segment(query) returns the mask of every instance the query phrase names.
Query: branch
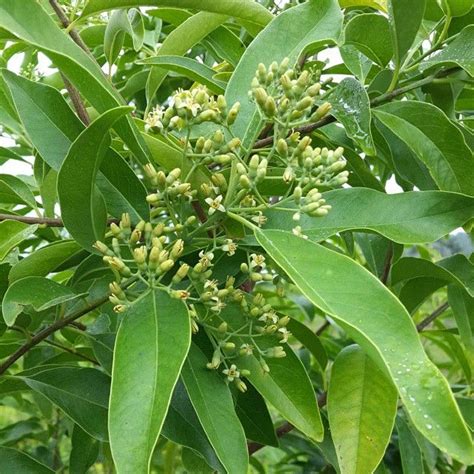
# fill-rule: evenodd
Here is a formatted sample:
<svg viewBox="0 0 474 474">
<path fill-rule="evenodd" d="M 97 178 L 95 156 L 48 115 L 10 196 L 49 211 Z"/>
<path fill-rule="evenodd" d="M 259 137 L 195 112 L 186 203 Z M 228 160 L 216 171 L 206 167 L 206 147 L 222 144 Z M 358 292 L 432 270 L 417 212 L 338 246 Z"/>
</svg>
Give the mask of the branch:
<svg viewBox="0 0 474 474">
<path fill-rule="evenodd" d="M 448 302 L 446 302 L 442 304 L 437 308 L 428 316 L 424 319 L 416 326 L 418 331 L 419 332 L 423 331 L 426 327 L 444 312 L 449 306 Z"/>
<path fill-rule="evenodd" d="M 287 422 L 282 425 L 276 429 L 276 434 L 279 439 L 295 428 L 292 424 Z M 249 456 L 266 446 L 256 442 L 252 442 L 247 444 Z M 319 409 L 325 406 L 327 401 L 327 394 L 328 393 L 324 392 L 319 395 L 317 400 Z"/>
<path fill-rule="evenodd" d="M 385 285 L 387 283 L 391 268 L 394 250 L 393 249 L 393 245 L 390 241 L 390 246 L 387 252 L 384 263 L 384 267 L 383 272 L 380 278 L 381 282 Z"/>
<path fill-rule="evenodd" d="M 389 102 L 395 98 L 413 90 L 428 84 L 439 78 L 444 77 L 454 72 L 459 71 L 459 68 L 452 68 L 450 69 L 441 71 L 436 74 L 431 75 L 407 85 L 381 95 L 377 97 L 370 102 L 371 107 L 373 107 Z M 303 134 L 307 134 L 313 131 L 336 121 L 335 117 L 328 115 L 317 122 L 305 125 L 294 130 Z M 254 148 L 262 148 L 269 145 L 273 142 L 273 137 L 271 136 L 259 140 L 255 142 Z"/>
<path fill-rule="evenodd" d="M 12 354 L 8 358 L 5 362 L 0 365 L 0 375 L 4 374 L 8 368 L 12 366 L 17 360 L 38 344 L 57 331 L 71 324 L 79 318 L 85 315 L 109 301 L 109 297 L 112 293 L 108 293 L 103 296 L 93 301 L 86 307 L 71 313 L 70 315 L 56 321 L 36 334 Z M 131 277 L 121 288 L 126 288 L 136 281 L 136 277 Z"/>
<path fill-rule="evenodd" d="M 62 219 L 57 218 L 35 217 L 15 215 L 0 213 L 0 222 L 6 220 L 12 220 L 29 224 L 33 224 L 44 225 L 48 227 L 65 227 Z M 113 223 L 119 224 L 119 219 L 112 218 L 107 221 L 108 226 Z"/>
</svg>

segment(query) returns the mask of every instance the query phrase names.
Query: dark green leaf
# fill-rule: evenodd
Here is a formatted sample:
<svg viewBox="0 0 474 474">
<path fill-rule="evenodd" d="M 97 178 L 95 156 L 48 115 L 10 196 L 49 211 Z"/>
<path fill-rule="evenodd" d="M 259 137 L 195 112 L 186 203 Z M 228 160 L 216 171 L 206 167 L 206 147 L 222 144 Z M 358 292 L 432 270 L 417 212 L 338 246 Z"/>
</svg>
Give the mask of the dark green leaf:
<svg viewBox="0 0 474 474">
<path fill-rule="evenodd" d="M 70 474 L 85 474 L 88 470 L 95 462 L 99 453 L 99 442 L 87 434 L 79 425 L 74 425 L 71 441 L 72 447 L 69 462 L 69 470 Z"/>
<path fill-rule="evenodd" d="M 14 474 L 53 474 L 54 471 L 34 459 L 25 453 L 11 448 L 0 446 L 0 469 L 2 472 Z"/>
<path fill-rule="evenodd" d="M 0 222 L 0 263 L 10 251 L 21 242 L 37 231 L 38 225 L 30 225 L 20 222 L 12 220 L 7 220 Z"/>
</svg>

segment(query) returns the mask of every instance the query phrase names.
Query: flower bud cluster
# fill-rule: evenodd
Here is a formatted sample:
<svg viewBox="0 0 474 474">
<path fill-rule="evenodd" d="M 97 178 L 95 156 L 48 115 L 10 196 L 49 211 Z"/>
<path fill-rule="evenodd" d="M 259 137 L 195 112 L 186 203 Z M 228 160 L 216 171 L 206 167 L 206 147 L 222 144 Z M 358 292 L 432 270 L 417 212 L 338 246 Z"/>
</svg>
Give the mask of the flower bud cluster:
<svg viewBox="0 0 474 474">
<path fill-rule="evenodd" d="M 196 141 L 189 156 L 192 158 L 198 158 L 199 162 L 205 165 L 212 165 L 224 166 L 231 163 L 240 149 L 241 141 L 239 138 L 233 138 L 228 141 L 226 141 L 224 133 L 221 129 L 218 129 L 208 138 L 201 136 Z"/>
<path fill-rule="evenodd" d="M 285 58 L 280 64 L 274 62 L 267 68 L 264 64 L 260 63 L 251 84 L 249 95 L 258 106 L 263 116 L 270 121 L 275 120 L 279 123 L 284 124 L 286 129 L 311 121 L 318 121 L 329 113 L 331 109 L 330 104 L 326 102 L 317 106 L 318 97 L 321 89 L 321 84 L 317 81 L 320 75 L 310 73 L 307 69 L 299 73 L 289 67 L 289 59 Z"/>
<path fill-rule="evenodd" d="M 181 130 L 187 127 L 206 122 L 212 122 L 221 125 L 229 126 L 234 123 L 240 109 L 240 103 L 235 103 L 229 110 L 224 96 L 220 95 L 216 98 L 208 93 L 207 88 L 203 86 L 198 86 L 190 90 L 186 90 L 180 89 L 171 97 L 170 106 L 165 109 L 160 106 L 153 109 L 145 119 L 145 130 L 157 133 L 175 130 Z"/>
</svg>

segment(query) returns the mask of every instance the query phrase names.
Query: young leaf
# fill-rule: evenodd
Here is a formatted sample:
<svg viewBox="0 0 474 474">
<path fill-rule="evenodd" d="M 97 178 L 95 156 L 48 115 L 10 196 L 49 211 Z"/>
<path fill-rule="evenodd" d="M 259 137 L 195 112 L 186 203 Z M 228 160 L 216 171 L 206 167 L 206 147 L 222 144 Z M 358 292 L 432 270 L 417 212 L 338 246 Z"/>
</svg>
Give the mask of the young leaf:
<svg viewBox="0 0 474 474">
<path fill-rule="evenodd" d="M 150 290 L 144 294 L 132 304 L 125 314 L 117 334 L 112 372 L 112 383 L 109 408 L 109 432 L 111 449 L 117 470 L 121 472 L 148 472 L 151 457 L 162 427 L 174 389 L 189 348 L 191 335 L 188 311 L 182 302 L 174 299 L 162 291 Z"/>
<path fill-rule="evenodd" d="M 197 345 L 192 344 L 182 372 L 182 376 L 189 397 L 204 430 L 217 456 L 227 472 L 236 474 L 246 472 L 248 468 L 248 457 L 245 433 L 235 412 L 231 393 L 223 378 L 217 373 L 206 368 L 207 358 Z"/>
<path fill-rule="evenodd" d="M 280 62 L 287 56 L 294 65 L 300 54 L 306 49 L 318 45 L 337 42 L 341 33 L 342 21 L 342 14 L 336 0 L 309 0 L 309 1 L 287 10 L 276 17 L 255 39 L 246 50 L 228 85 L 226 92 L 226 99 L 229 104 L 239 101 L 241 105 L 241 109 L 233 128 L 235 135 L 242 138 L 245 146 L 249 144 L 255 137 L 259 130 L 258 124 L 260 120 L 255 104 L 249 99 L 247 93 L 259 62 L 267 63 L 267 57 L 274 61 Z"/>
<path fill-rule="evenodd" d="M 472 461 L 473 455 L 472 439 L 455 402 L 448 383 L 441 373 L 425 354 L 413 322 L 403 306 L 385 286 L 367 270 L 349 258 L 310 241 L 299 238 L 289 233 L 276 230 L 259 231 L 255 233 L 258 241 L 275 261 L 288 275 L 310 301 L 335 319 L 358 344 L 390 375 L 413 422 L 419 431 L 434 444 L 457 459 L 468 464 Z M 399 351 L 401 339 L 403 343 L 403 351 Z"/>
<path fill-rule="evenodd" d="M 345 128 L 347 135 L 358 143 L 364 153 L 371 155 L 375 155 L 375 149 L 371 133 L 371 115 L 369 98 L 365 89 L 360 82 L 353 78 L 345 78 L 326 96 L 327 100 L 332 106 L 331 113 Z"/>
<path fill-rule="evenodd" d="M 397 392 L 392 383 L 358 345 L 351 345 L 340 352 L 332 366 L 330 382 L 328 392 L 328 413 L 332 437 L 338 455 L 339 465 L 342 474 L 352 474 L 373 472 L 383 457 L 391 436 L 397 410 Z"/>
<path fill-rule="evenodd" d="M 26 474 L 32 473 L 37 474 L 53 474 L 54 471 L 25 453 L 9 447 L 0 446 L 0 470 L 5 473 Z"/>
<path fill-rule="evenodd" d="M 31 305 L 38 312 L 77 298 L 81 296 L 76 293 L 69 288 L 49 279 L 41 277 L 31 276 L 16 281 L 8 287 L 2 302 L 2 311 L 5 322 L 9 327 L 14 324 L 17 317 L 22 311 L 24 306 Z"/>
<path fill-rule="evenodd" d="M 110 378 L 98 369 L 74 367 L 54 367 L 50 368 L 46 366 L 30 372 L 20 373 L 17 377 L 22 380 L 32 389 L 40 393 L 60 408 L 87 433 L 97 439 L 103 441 L 107 441 L 107 403 L 109 394 Z"/>
<path fill-rule="evenodd" d="M 315 240 L 321 241 L 339 232 L 346 230 L 364 230 L 376 232 L 397 243 L 406 244 L 433 242 L 469 221 L 474 213 L 474 198 L 454 193 L 437 191 L 409 192 L 388 195 L 374 190 L 362 188 L 351 189 L 338 189 L 324 193 L 324 197 L 332 209 L 327 216 L 320 218 L 301 217 L 301 225 L 307 235 Z M 265 227 L 290 231 L 295 225 L 290 212 L 270 211 L 266 213 L 268 221 Z"/>
<path fill-rule="evenodd" d="M 474 196 L 474 160 L 472 152 L 467 145 L 461 132 L 447 117 L 441 110 L 431 104 L 412 101 L 400 101 L 398 102 L 384 105 L 374 110 L 375 116 L 408 146 L 428 168 L 434 180 L 441 190 L 457 192 Z"/>
<path fill-rule="evenodd" d="M 119 107 L 110 110 L 99 117 L 86 129 L 82 132 L 72 145 L 61 167 L 58 177 L 58 193 L 63 221 L 65 226 L 77 242 L 87 249 L 91 249 L 94 242 L 103 238 L 106 222 L 106 215 L 105 204 L 96 186 L 96 176 L 110 143 L 109 131 L 116 121 L 130 111 L 130 107 Z"/>
<path fill-rule="evenodd" d="M 37 231 L 38 225 L 29 225 L 21 222 L 10 220 L 7 220 L 0 222 L 0 263 L 10 251 L 21 242 Z"/>
</svg>

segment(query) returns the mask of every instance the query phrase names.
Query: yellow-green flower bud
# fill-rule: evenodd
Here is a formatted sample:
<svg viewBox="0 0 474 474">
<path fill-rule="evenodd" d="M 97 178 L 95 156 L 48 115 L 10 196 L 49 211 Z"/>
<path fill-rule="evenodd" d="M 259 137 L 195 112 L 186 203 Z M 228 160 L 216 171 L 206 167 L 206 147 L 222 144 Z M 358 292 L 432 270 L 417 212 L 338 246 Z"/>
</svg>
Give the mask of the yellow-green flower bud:
<svg viewBox="0 0 474 474">
<path fill-rule="evenodd" d="M 241 272 L 246 273 L 250 272 L 249 271 L 249 268 L 247 264 L 246 263 L 242 263 L 240 266 L 240 268 Z"/>
<path fill-rule="evenodd" d="M 239 378 L 235 378 L 234 381 L 234 383 L 239 391 L 243 393 L 245 393 L 247 390 L 247 385 Z"/>
<path fill-rule="evenodd" d="M 303 111 L 309 108 L 313 105 L 313 100 L 311 97 L 307 96 L 306 96 L 297 103 L 296 106 L 297 110 L 302 111 Z"/>
<path fill-rule="evenodd" d="M 232 107 L 229 112 L 226 118 L 226 122 L 229 126 L 234 124 L 238 114 L 240 110 L 240 103 L 236 102 Z"/>
<path fill-rule="evenodd" d="M 317 121 L 323 118 L 324 117 L 331 111 L 332 107 L 330 103 L 329 102 L 325 102 L 319 107 L 313 115 L 312 118 L 313 120 Z"/>
<path fill-rule="evenodd" d="M 277 142 L 277 150 L 280 155 L 284 157 L 286 157 L 288 154 L 288 146 L 286 140 L 282 138 L 280 138 Z"/>
<path fill-rule="evenodd" d="M 159 269 L 164 273 L 168 271 L 173 267 L 175 262 L 171 259 L 166 260 L 160 264 Z"/>
<path fill-rule="evenodd" d="M 225 343 L 221 343 L 221 347 L 225 350 L 227 351 L 231 351 L 235 350 L 235 343 L 231 342 L 223 342 Z"/>
<path fill-rule="evenodd" d="M 217 106 L 221 113 L 225 113 L 227 108 L 227 103 L 225 98 L 223 95 L 219 95 L 217 99 Z"/>
<path fill-rule="evenodd" d="M 307 93 L 310 97 L 314 97 L 318 95 L 321 89 L 321 84 L 319 83 L 315 83 L 317 84 L 314 84 L 307 89 Z"/>
<path fill-rule="evenodd" d="M 266 89 L 260 88 L 255 89 L 254 94 L 255 99 L 258 105 L 263 109 L 264 109 L 268 96 L 265 90 Z"/>
<path fill-rule="evenodd" d="M 227 332 L 228 326 L 227 322 L 224 321 L 219 325 L 217 329 L 219 333 L 223 334 Z"/>
<path fill-rule="evenodd" d="M 93 247 L 101 253 L 105 255 L 113 255 L 113 253 L 104 243 L 100 241 L 96 241 L 93 245 Z"/>
<path fill-rule="evenodd" d="M 276 113 L 276 104 L 274 98 L 270 96 L 268 96 L 267 100 L 266 100 L 263 108 L 265 112 L 269 117 L 273 117 Z"/>
</svg>

